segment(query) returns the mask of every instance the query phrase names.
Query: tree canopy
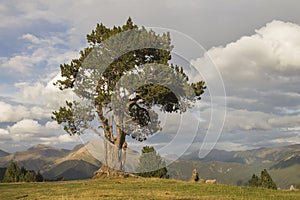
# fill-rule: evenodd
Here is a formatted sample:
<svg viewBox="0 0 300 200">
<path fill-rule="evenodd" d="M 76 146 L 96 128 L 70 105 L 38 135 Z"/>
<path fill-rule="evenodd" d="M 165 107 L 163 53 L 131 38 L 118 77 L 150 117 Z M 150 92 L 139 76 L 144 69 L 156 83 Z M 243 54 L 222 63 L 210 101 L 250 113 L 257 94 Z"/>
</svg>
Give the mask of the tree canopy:
<svg viewBox="0 0 300 200">
<path fill-rule="evenodd" d="M 82 50 L 78 59 L 74 59 L 68 64 L 64 64 L 60 65 L 62 79 L 54 84 L 62 90 L 71 89 L 76 95 L 78 99 L 73 101 L 68 101 L 57 111 L 53 111 L 53 119 L 64 126 L 64 130 L 71 135 L 82 134 L 87 130 L 91 130 L 102 136 L 102 132 L 98 130 L 103 130 L 105 139 L 115 146 L 119 151 L 123 146 L 127 135 L 139 141 L 144 141 L 149 136 L 161 129 L 158 113 L 152 108 L 157 107 L 163 112 L 184 112 L 189 108 L 193 107 L 193 103 L 198 100 L 206 87 L 203 81 L 199 81 L 195 83 L 191 83 L 183 68 L 168 62 L 171 60 L 171 52 L 173 48 L 169 33 L 158 34 L 143 27 L 139 27 L 132 22 L 130 17 L 123 26 L 115 26 L 111 28 L 107 27 L 102 24 L 97 24 L 96 29 L 86 36 L 89 46 Z M 95 126 L 95 121 L 99 121 L 99 125 Z"/>
<path fill-rule="evenodd" d="M 19 167 L 16 162 L 11 162 L 11 163 L 6 170 L 3 178 L 2 182 L 40 182 L 44 181 L 44 179 L 42 175 L 38 172 L 38 174 L 34 173 L 36 172 L 32 170 L 28 170 L 24 167 Z"/>
<path fill-rule="evenodd" d="M 252 187 L 261 187 L 271 189 L 277 189 L 277 185 L 276 184 L 273 180 L 270 175 L 265 168 L 262 172 L 261 170 L 261 175 L 259 178 L 258 176 L 254 174 L 249 182 L 249 186 Z"/>
</svg>

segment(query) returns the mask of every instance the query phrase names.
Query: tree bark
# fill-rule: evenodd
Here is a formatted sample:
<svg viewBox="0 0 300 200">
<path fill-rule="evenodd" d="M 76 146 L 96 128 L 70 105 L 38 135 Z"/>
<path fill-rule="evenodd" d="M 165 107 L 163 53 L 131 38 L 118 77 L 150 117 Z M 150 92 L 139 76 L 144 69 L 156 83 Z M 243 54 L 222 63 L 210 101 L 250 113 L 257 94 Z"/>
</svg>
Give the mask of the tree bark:
<svg viewBox="0 0 300 200">
<path fill-rule="evenodd" d="M 114 161 L 116 165 L 115 164 L 115 169 L 122 171 L 122 170 L 124 166 L 122 166 L 122 154 L 123 156 L 122 149 L 123 145 L 125 141 L 126 135 L 119 126 L 118 124 L 116 127 L 116 132 L 115 149 L 116 151 L 114 156 L 115 160 Z"/>
<path fill-rule="evenodd" d="M 97 111 L 99 118 L 101 122 L 105 137 L 105 138 L 110 141 L 104 141 L 105 155 L 105 161 L 104 161 L 106 165 L 111 167 L 117 170 L 122 171 L 123 167 L 123 163 L 125 163 L 124 158 L 121 157 L 127 153 L 124 153 L 124 148 L 122 151 L 122 148 L 126 138 L 126 134 L 123 132 L 121 127 L 117 124 L 115 129 L 116 133 L 116 138 L 114 137 L 113 130 L 114 132 L 113 127 L 114 115 L 112 114 L 110 119 L 104 116 L 102 107 L 98 105 L 97 110 Z"/>
<path fill-rule="evenodd" d="M 104 130 L 105 137 L 113 143 L 114 143 L 114 140 L 113 133 L 114 132 L 110 131 L 109 121 L 108 118 L 104 117 L 103 110 L 101 106 L 97 106 L 97 112 L 100 120 L 102 124 L 103 132 Z"/>
</svg>

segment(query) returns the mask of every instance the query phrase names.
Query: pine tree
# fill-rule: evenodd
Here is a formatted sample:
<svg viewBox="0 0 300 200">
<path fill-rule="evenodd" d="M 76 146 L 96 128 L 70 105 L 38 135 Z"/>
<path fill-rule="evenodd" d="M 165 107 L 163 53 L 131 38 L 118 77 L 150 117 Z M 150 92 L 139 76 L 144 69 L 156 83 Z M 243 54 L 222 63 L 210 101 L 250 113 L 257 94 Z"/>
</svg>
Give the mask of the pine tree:
<svg viewBox="0 0 300 200">
<path fill-rule="evenodd" d="M 249 186 L 252 187 L 261 187 L 261 181 L 259 177 L 256 175 L 254 173 L 250 181 L 249 182 Z"/>
<path fill-rule="evenodd" d="M 18 182 L 20 181 L 21 171 L 19 167 L 15 162 L 11 162 L 11 163 L 8 168 L 7 168 L 5 173 L 4 175 L 3 182 Z"/>
<path fill-rule="evenodd" d="M 257 175 L 254 174 L 249 182 L 249 186 L 252 187 L 260 187 L 277 190 L 277 186 L 275 182 L 274 182 L 269 174 L 265 168 L 261 173 L 260 179 Z"/>
<path fill-rule="evenodd" d="M 36 182 L 36 175 L 34 171 L 27 171 L 24 177 L 24 181 L 27 182 Z"/>
<path fill-rule="evenodd" d="M 20 172 L 22 173 L 20 173 L 18 182 L 26 182 L 25 177 L 25 176 L 27 172 L 26 168 L 23 166 L 20 168 Z"/>
<path fill-rule="evenodd" d="M 139 159 L 139 165 L 136 170 L 138 175 L 144 177 L 152 177 L 165 178 L 169 178 L 169 175 L 166 173 L 168 172 L 167 170 L 165 161 L 163 161 L 160 155 L 155 151 L 154 147 L 146 146 L 144 146 L 142 150 L 142 154 Z"/>
<path fill-rule="evenodd" d="M 42 175 L 41 175 L 39 171 L 37 175 L 34 170 L 27 170 L 23 165 L 20 169 L 16 162 L 11 162 L 10 166 L 6 169 L 2 182 L 35 182 L 37 181 L 42 182 L 44 179 Z"/>
<path fill-rule="evenodd" d="M 158 106 L 162 112 L 185 112 L 188 108 L 192 108 L 194 102 L 199 100 L 205 88 L 204 82 L 200 80 L 192 83 L 182 68 L 169 63 L 173 47 L 169 33 L 157 34 L 152 30 L 148 30 L 143 27 L 139 27 L 129 18 L 124 25 L 111 28 L 107 27 L 101 23 L 87 36 L 89 46 L 80 52 L 80 58 L 72 60 L 70 64 L 64 64 L 60 65 L 62 80 L 58 80 L 55 84 L 61 90 L 71 89 L 81 101 L 67 101 L 58 111 L 54 111 L 52 119 L 63 125 L 65 131 L 71 135 L 82 134 L 87 130 L 91 130 L 105 139 L 105 156 L 104 164 L 118 170 L 123 170 L 122 161 L 122 151 L 127 135 L 139 141 L 144 141 L 149 136 L 161 130 L 158 114 L 153 108 Z M 92 127 L 90 122 L 94 122 L 99 120 L 99 125 Z M 80 103 L 88 101 L 87 105 Z M 113 148 L 109 151 L 106 147 Z M 157 82 L 158 76 L 160 80 Z"/>
<path fill-rule="evenodd" d="M 270 189 L 274 189 L 275 190 L 277 189 L 277 185 L 276 184 L 273 180 L 265 168 L 261 173 L 261 179 L 262 187 Z"/>
<path fill-rule="evenodd" d="M 43 182 L 44 180 L 44 178 L 40 172 L 39 170 L 36 176 L 36 181 L 39 182 Z"/>
</svg>

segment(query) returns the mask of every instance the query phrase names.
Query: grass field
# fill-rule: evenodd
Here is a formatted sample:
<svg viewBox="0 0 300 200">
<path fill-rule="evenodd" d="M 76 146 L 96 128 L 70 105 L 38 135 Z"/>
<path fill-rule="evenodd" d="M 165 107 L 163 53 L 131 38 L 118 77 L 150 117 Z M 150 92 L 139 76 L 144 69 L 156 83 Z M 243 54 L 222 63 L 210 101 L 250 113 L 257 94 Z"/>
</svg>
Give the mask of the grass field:
<svg viewBox="0 0 300 200">
<path fill-rule="evenodd" d="M 282 191 L 276 191 L 259 188 L 240 187 L 225 185 L 213 185 L 202 183 L 195 183 L 172 180 L 150 179 L 142 179 L 129 178 L 127 179 L 102 179 L 94 180 L 72 181 L 53 182 L 33 183 L 0 183 L 0 200 L 13 199 L 52 199 L 59 200 L 72 199 L 76 200 L 81 199 L 141 199 L 145 200 L 152 199 L 175 199 L 179 200 L 198 199 L 286 199 L 300 199 L 300 192 Z"/>
</svg>

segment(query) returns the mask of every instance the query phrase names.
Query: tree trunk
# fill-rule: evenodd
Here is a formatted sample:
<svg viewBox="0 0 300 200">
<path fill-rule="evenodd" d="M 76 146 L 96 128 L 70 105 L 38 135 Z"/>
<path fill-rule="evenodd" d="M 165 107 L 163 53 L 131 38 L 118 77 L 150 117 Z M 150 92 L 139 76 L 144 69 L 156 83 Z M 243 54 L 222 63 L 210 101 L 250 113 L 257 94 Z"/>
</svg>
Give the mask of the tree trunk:
<svg viewBox="0 0 300 200">
<path fill-rule="evenodd" d="M 125 154 L 126 148 L 122 149 L 125 141 L 126 135 L 122 130 L 122 128 L 118 125 L 116 125 L 116 139 L 114 136 L 113 131 L 113 127 L 114 115 L 112 114 L 110 118 L 110 119 L 104 116 L 102 107 L 98 105 L 97 110 L 97 112 L 102 125 L 101 128 L 103 129 L 105 137 L 108 140 L 104 140 L 104 147 L 105 159 L 104 164 L 116 170 L 122 171 L 124 167 L 125 160 Z"/>
<path fill-rule="evenodd" d="M 116 127 L 116 135 L 115 146 L 114 159 L 115 165 L 115 169 L 118 170 L 122 171 L 124 166 L 122 166 L 122 160 L 123 153 L 122 151 L 123 145 L 125 141 L 126 135 L 118 125 Z"/>
</svg>

